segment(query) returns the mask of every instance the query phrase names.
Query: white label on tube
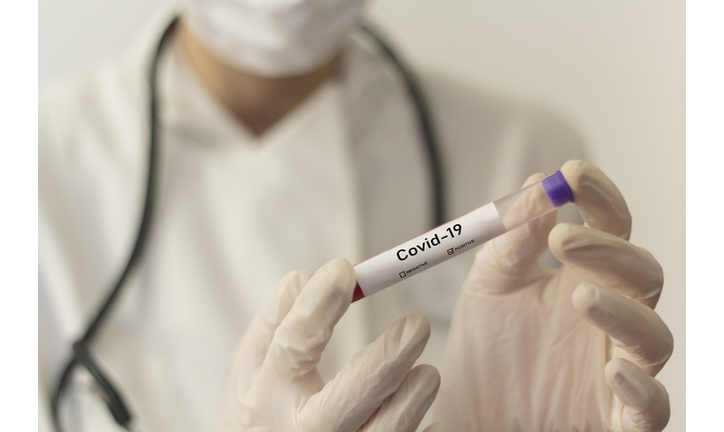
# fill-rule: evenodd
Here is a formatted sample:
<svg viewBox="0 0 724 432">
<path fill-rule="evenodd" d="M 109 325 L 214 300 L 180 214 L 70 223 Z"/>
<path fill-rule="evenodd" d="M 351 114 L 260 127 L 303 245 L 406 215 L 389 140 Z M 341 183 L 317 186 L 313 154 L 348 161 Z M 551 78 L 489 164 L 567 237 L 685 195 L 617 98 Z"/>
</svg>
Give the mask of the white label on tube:
<svg viewBox="0 0 724 432">
<path fill-rule="evenodd" d="M 474 248 L 504 233 L 505 229 L 493 202 L 475 210 L 419 236 L 377 255 L 354 266 L 358 284 L 364 295 L 368 296 L 457 255 Z"/>
</svg>

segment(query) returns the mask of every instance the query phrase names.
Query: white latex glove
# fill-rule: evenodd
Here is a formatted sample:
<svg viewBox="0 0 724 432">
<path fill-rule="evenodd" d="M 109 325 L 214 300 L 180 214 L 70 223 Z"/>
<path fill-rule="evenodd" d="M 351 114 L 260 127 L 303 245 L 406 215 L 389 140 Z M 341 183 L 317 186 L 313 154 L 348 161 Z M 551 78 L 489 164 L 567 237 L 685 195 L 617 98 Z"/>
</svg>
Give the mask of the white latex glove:
<svg viewBox="0 0 724 432">
<path fill-rule="evenodd" d="M 336 377 L 325 385 L 316 367 L 335 325 L 350 305 L 355 284 L 355 273 L 347 260 L 337 259 L 325 265 L 314 274 L 305 271 L 289 273 L 280 283 L 273 299 L 251 323 L 237 351 L 225 411 L 224 432 L 253 431 L 285 432 L 302 431 L 312 432 L 339 431 L 415 431 L 435 397 L 440 383 L 438 371 L 430 365 L 421 365 L 410 370 L 426 344 L 430 334 L 429 322 L 420 315 L 409 315 L 401 318 L 389 327 L 382 336 L 355 355 Z"/>
<path fill-rule="evenodd" d="M 581 161 L 569 161 L 561 170 L 572 189 L 577 207 L 586 225 L 555 224 L 555 213 L 539 219 L 495 239 L 478 252 L 453 316 L 448 348 L 442 370 L 442 384 L 435 413 L 451 431 L 661 431 L 667 424 L 670 412 L 668 395 L 663 385 L 653 378 L 672 354 L 673 340 L 670 331 L 653 309 L 662 291 L 663 273 L 659 264 L 649 252 L 630 243 L 631 217 L 624 199 L 617 188 L 597 167 Z M 556 270 L 542 268 L 537 261 L 548 246 L 564 266 Z M 542 174 L 530 177 L 526 184 L 541 179 Z"/>
</svg>

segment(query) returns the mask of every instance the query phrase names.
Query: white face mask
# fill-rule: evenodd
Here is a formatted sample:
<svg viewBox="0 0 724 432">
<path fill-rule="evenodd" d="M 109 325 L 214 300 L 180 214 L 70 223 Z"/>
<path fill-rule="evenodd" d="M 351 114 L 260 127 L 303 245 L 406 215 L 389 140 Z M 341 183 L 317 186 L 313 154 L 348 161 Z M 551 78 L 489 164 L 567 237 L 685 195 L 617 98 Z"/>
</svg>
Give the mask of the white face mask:
<svg viewBox="0 0 724 432">
<path fill-rule="evenodd" d="M 187 6 L 186 16 L 192 29 L 214 54 L 232 65 L 262 76 L 279 77 L 299 75 L 309 72 L 330 58 L 340 46 L 361 15 L 365 0 L 186 0 Z"/>
</svg>

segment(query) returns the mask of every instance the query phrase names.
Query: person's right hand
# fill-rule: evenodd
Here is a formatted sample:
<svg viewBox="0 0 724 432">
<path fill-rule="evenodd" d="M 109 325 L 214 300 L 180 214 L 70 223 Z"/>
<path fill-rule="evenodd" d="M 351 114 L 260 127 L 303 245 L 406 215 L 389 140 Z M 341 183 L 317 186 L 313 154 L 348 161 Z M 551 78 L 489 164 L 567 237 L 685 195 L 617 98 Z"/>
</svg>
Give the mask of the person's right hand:
<svg viewBox="0 0 724 432">
<path fill-rule="evenodd" d="M 436 396 L 440 381 L 438 371 L 430 365 L 421 365 L 411 369 L 426 344 L 430 334 L 429 322 L 421 315 L 408 315 L 397 320 L 378 339 L 356 354 L 334 379 L 325 385 L 317 369 L 317 364 L 337 322 L 350 305 L 355 284 L 355 274 L 349 261 L 338 259 L 325 265 L 313 275 L 305 271 L 289 273 L 280 283 L 273 299 L 251 323 L 237 351 L 225 411 L 223 432 L 250 431 L 340 431 L 415 431 Z"/>
</svg>

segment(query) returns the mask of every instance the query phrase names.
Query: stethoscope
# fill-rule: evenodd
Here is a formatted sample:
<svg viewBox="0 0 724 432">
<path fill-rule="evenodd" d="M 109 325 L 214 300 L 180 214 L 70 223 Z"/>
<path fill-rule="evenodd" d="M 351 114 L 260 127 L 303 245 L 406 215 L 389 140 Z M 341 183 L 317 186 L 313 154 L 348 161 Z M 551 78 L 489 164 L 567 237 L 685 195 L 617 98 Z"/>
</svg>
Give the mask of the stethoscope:
<svg viewBox="0 0 724 432">
<path fill-rule="evenodd" d="M 62 374 L 52 400 L 52 417 L 56 431 L 61 432 L 59 409 L 61 400 L 69 384 L 72 373 L 77 366 L 84 366 L 97 385 L 100 394 L 116 422 L 125 429 L 131 430 L 132 416 L 119 392 L 111 382 L 95 360 L 89 348 L 93 339 L 98 333 L 104 320 L 112 309 L 122 290 L 129 275 L 139 262 L 148 238 L 149 229 L 153 211 L 157 176 L 158 142 L 159 131 L 158 118 L 157 70 L 162 51 L 178 23 L 180 17 L 175 17 L 164 31 L 156 47 L 148 73 L 149 96 L 149 116 L 150 114 L 148 168 L 145 198 L 141 222 L 132 251 L 123 270 L 112 289 L 81 338 L 72 345 L 73 354 Z M 443 175 L 438 146 L 428 106 L 420 87 L 410 70 L 375 28 L 363 24 L 361 28 L 376 41 L 387 59 L 395 66 L 404 82 L 407 92 L 413 103 L 422 136 L 422 141 L 429 165 L 433 186 L 432 197 L 434 216 L 434 227 L 443 224 L 445 210 Z"/>
</svg>

